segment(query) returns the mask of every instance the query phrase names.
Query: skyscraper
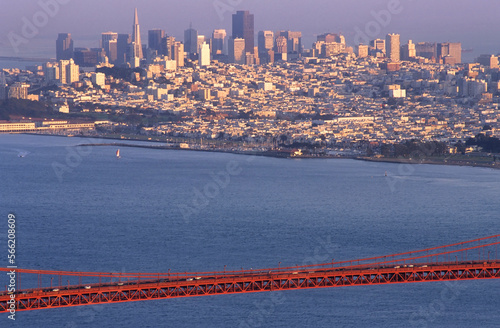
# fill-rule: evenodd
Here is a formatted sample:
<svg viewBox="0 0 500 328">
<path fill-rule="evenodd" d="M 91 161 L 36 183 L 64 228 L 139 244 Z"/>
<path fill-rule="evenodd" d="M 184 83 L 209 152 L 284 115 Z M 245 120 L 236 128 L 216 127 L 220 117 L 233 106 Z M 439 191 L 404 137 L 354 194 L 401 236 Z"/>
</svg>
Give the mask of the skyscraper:
<svg viewBox="0 0 500 328">
<path fill-rule="evenodd" d="M 154 29 L 148 31 L 148 45 L 149 49 L 156 50 L 159 54 L 161 51 L 161 41 L 165 36 L 165 31 L 160 29 Z"/>
<path fill-rule="evenodd" d="M 287 52 L 290 54 L 294 53 L 295 54 L 300 54 L 302 51 L 302 34 L 301 32 L 285 31 L 280 31 L 278 35 L 283 36 L 287 39 L 287 48 L 288 46 Z"/>
<path fill-rule="evenodd" d="M 175 43 L 176 42 L 175 37 L 169 36 L 164 36 L 166 37 L 162 38 L 161 45 L 161 54 L 173 60 L 175 56 L 173 54 L 173 50 L 172 50 Z"/>
<path fill-rule="evenodd" d="M 137 8 L 135 8 L 134 16 L 134 20 L 132 38 L 132 51 L 133 57 L 141 59 L 143 58 L 142 44 L 141 41 L 140 28 L 138 19 Z"/>
<path fill-rule="evenodd" d="M 245 40 L 245 51 L 253 54 L 254 50 L 254 15 L 249 13 L 249 11 L 237 11 L 237 13 L 232 15 L 232 38 L 234 39 L 241 38 Z"/>
<path fill-rule="evenodd" d="M 117 57 L 116 64 L 124 64 L 128 61 L 129 47 L 131 43 L 131 38 L 130 34 L 119 34 L 117 40 Z"/>
<path fill-rule="evenodd" d="M 388 59 L 393 62 L 399 62 L 400 60 L 400 35 L 398 34 L 388 34 L 386 37 L 386 54 Z"/>
<path fill-rule="evenodd" d="M 368 45 L 364 45 L 360 44 L 361 45 L 356 46 L 356 53 L 359 58 L 363 58 L 368 56 L 369 52 Z"/>
<path fill-rule="evenodd" d="M 260 31 L 258 34 L 258 48 L 259 54 L 267 54 L 269 50 L 272 50 L 274 46 L 274 33 L 271 31 Z"/>
<path fill-rule="evenodd" d="M 499 60 L 498 56 L 496 56 L 488 54 L 481 54 L 476 60 L 478 63 L 484 66 L 487 66 L 493 69 L 494 68 L 498 68 L 499 66 Z"/>
<path fill-rule="evenodd" d="M 193 29 L 191 25 L 190 28 L 184 31 L 184 45 L 185 49 L 183 50 L 189 54 L 193 54 L 197 53 L 198 49 L 197 50 L 198 40 L 198 31 L 194 29 Z"/>
<path fill-rule="evenodd" d="M 196 49 L 196 53 L 200 54 L 199 53 L 199 51 L 202 44 L 206 42 L 208 44 L 210 44 L 210 40 L 203 35 L 198 35 Z"/>
<path fill-rule="evenodd" d="M 56 57 L 58 61 L 61 60 L 68 60 L 73 57 L 73 41 L 70 33 L 59 33 L 58 38 L 56 41 Z"/>
<path fill-rule="evenodd" d="M 109 60 L 109 62 L 113 63 L 117 61 L 118 56 L 117 53 L 118 51 L 117 46 L 118 34 L 114 32 L 106 32 L 101 34 L 102 42 L 102 47 L 104 50 Z"/>
<path fill-rule="evenodd" d="M 437 45 L 436 43 L 428 42 L 420 42 L 415 45 L 416 52 L 416 56 L 430 59 L 434 58 L 435 60 L 437 57 Z"/>
<path fill-rule="evenodd" d="M 409 60 L 416 57 L 416 49 L 415 44 L 411 41 L 413 40 L 409 40 L 408 43 L 409 44 L 403 45 L 401 47 L 400 56 L 402 61 L 403 60 L 407 61 Z"/>
<path fill-rule="evenodd" d="M 212 54 L 215 55 L 220 55 L 224 54 L 225 42 L 225 41 L 227 34 L 225 29 L 217 29 L 213 31 L 212 38 Z"/>
<path fill-rule="evenodd" d="M 184 45 L 182 42 L 177 41 L 174 45 L 174 49 L 176 54 L 176 61 L 177 67 L 183 67 L 184 65 L 184 57 L 185 52 Z"/>
<path fill-rule="evenodd" d="M 229 49 L 229 60 L 231 63 L 244 64 L 246 63 L 245 49 L 246 43 L 244 39 L 240 38 L 230 38 L 228 47 Z"/>
<path fill-rule="evenodd" d="M 447 56 L 453 57 L 455 61 L 456 64 L 461 63 L 461 43 L 438 43 L 437 46 L 437 57 L 442 59 L 443 58 Z"/>
<path fill-rule="evenodd" d="M 377 39 L 370 41 L 370 45 L 376 52 L 380 52 L 385 53 L 386 49 L 386 44 L 385 40 L 381 39 Z"/>
<path fill-rule="evenodd" d="M 288 53 L 288 41 L 286 37 L 282 35 L 278 36 L 277 35 L 275 42 L 275 53 L 278 54 L 284 54 Z"/>
<path fill-rule="evenodd" d="M 199 65 L 202 66 L 209 66 L 210 64 L 210 46 L 205 41 L 200 47 L 199 52 L 200 56 L 199 61 Z"/>
</svg>

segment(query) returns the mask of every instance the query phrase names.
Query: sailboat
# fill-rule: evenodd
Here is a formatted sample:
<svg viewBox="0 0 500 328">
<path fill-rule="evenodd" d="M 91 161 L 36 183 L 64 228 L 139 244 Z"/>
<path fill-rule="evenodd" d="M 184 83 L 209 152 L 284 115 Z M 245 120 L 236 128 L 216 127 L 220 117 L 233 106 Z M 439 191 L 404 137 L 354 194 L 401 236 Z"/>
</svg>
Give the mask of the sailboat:
<svg viewBox="0 0 500 328">
<path fill-rule="evenodd" d="M 120 155 L 120 150 L 119 148 L 116 152 L 116 156 L 118 160 L 119 159 L 121 158 Z"/>
</svg>

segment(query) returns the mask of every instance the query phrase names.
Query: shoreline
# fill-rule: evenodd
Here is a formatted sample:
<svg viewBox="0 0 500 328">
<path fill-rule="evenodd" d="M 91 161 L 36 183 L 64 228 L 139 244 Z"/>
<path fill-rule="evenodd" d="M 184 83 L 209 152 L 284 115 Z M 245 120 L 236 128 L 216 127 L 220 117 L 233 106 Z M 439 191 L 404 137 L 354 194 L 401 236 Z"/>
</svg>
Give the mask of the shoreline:
<svg viewBox="0 0 500 328">
<path fill-rule="evenodd" d="M 371 162 L 389 163 L 396 164 L 425 165 L 460 166 L 500 169 L 500 162 L 488 163 L 483 163 L 471 160 L 453 160 L 453 157 L 444 158 L 443 160 L 431 159 L 413 160 L 402 158 L 382 158 L 370 157 L 347 155 L 343 156 L 335 155 L 313 155 L 291 156 L 291 152 L 287 151 L 241 151 L 230 149 L 217 148 L 209 149 L 182 148 L 179 146 L 169 146 L 167 141 L 154 140 L 128 139 L 105 136 L 65 135 L 51 134 L 25 133 L 18 133 L 21 134 L 40 136 L 50 136 L 54 137 L 104 139 L 121 141 L 123 142 L 93 143 L 80 144 L 76 146 L 111 146 L 126 147 L 143 148 L 163 150 L 174 150 L 223 153 L 252 156 L 272 157 L 286 159 L 348 159 Z M 150 145 L 128 144 L 123 141 L 136 141 L 153 144 L 164 144 L 162 145 Z"/>
</svg>

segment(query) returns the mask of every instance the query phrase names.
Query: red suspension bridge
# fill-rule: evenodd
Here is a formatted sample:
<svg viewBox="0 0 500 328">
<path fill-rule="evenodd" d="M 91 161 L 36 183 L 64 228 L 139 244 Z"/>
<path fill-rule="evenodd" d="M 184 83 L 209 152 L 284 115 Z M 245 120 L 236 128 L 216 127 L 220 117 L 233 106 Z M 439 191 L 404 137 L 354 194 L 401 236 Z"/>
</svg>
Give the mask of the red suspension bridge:
<svg viewBox="0 0 500 328">
<path fill-rule="evenodd" d="M 15 269 L 17 291 L 9 293 L 7 289 L 0 293 L 0 312 L 8 312 L 13 303 L 17 311 L 34 310 L 86 305 L 187 297 L 256 292 L 367 285 L 458 280 L 493 279 L 500 278 L 500 262 L 498 250 L 500 235 L 488 237 L 454 244 L 410 252 L 350 261 L 333 262 L 314 265 L 252 270 L 188 273 L 102 273 Z M 0 268 L 0 271 L 11 272 L 12 268 Z"/>
</svg>

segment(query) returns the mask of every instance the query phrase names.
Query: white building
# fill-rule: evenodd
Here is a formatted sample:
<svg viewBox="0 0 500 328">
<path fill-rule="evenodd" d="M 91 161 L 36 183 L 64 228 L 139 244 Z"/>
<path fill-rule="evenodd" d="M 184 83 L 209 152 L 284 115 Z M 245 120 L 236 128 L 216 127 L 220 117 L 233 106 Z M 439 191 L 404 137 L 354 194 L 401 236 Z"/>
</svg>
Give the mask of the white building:
<svg viewBox="0 0 500 328">
<path fill-rule="evenodd" d="M 200 44 L 199 55 L 199 62 L 200 66 L 209 66 L 210 64 L 210 46 L 205 41 L 201 46 Z"/>
<path fill-rule="evenodd" d="M 104 73 L 92 73 L 91 78 L 93 84 L 96 85 L 97 85 L 102 88 L 103 87 L 105 86 L 105 81 L 106 77 Z"/>
</svg>

